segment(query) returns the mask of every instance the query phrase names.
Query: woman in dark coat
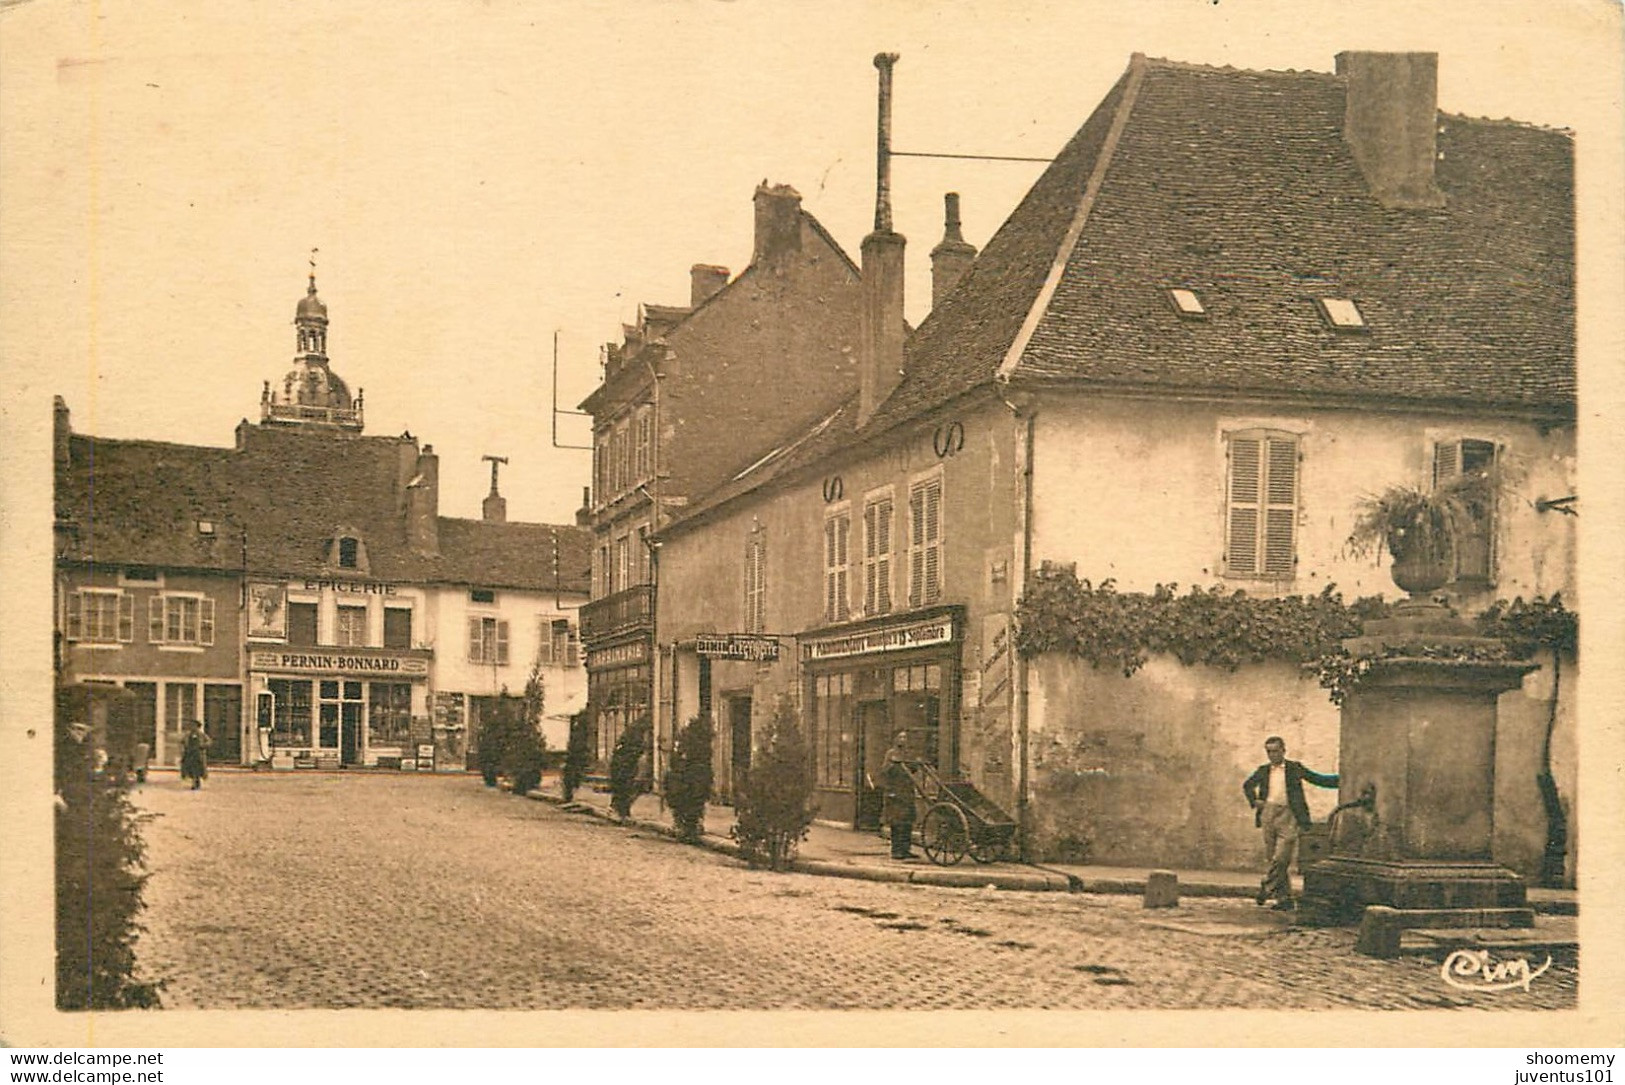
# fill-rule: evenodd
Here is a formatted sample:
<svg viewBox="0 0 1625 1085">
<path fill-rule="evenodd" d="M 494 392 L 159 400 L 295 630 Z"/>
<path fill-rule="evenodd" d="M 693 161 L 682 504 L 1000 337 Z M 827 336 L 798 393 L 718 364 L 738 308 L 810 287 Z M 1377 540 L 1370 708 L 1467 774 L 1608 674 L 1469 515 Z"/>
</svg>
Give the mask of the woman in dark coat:
<svg viewBox="0 0 1625 1085">
<path fill-rule="evenodd" d="M 886 755 L 882 781 L 883 801 L 881 820 L 890 827 L 891 857 L 897 861 L 917 858 L 911 849 L 913 826 L 915 818 L 915 795 L 912 776 L 908 768 L 907 741 L 906 732 L 899 732 Z"/>
<path fill-rule="evenodd" d="M 193 790 L 200 788 L 202 779 L 207 775 L 206 753 L 208 742 L 208 737 L 199 721 L 194 720 L 189 724 L 182 741 L 182 752 L 180 764 L 180 773 L 183 779 L 191 779 Z"/>
</svg>

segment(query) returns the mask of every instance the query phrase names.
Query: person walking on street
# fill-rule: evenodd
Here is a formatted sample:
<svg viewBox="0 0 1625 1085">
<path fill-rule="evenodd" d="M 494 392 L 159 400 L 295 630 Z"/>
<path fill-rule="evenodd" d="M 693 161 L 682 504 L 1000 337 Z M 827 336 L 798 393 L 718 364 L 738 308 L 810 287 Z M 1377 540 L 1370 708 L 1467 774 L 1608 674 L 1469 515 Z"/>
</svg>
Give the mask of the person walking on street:
<svg viewBox="0 0 1625 1085">
<path fill-rule="evenodd" d="M 1256 769 L 1242 785 L 1243 793 L 1255 811 L 1255 825 L 1261 828 L 1268 867 L 1255 901 L 1261 906 L 1273 898 L 1277 910 L 1294 908 L 1289 872 L 1300 830 L 1309 828 L 1311 821 L 1303 790 L 1304 781 L 1326 789 L 1339 786 L 1339 775 L 1316 773 L 1300 763 L 1285 758 L 1286 744 L 1280 736 L 1271 736 L 1264 742 L 1268 761 Z"/>
<path fill-rule="evenodd" d="M 192 779 L 192 789 L 199 789 L 203 778 L 207 775 L 206 751 L 209 739 L 200 722 L 194 719 L 189 724 L 183 737 L 180 770 L 182 779 Z"/>
<path fill-rule="evenodd" d="M 913 826 L 915 815 L 915 798 L 913 778 L 908 767 L 907 731 L 901 731 L 896 734 L 893 745 L 886 753 L 882 779 L 883 799 L 881 819 L 890 827 L 891 858 L 895 860 L 911 860 L 918 857 L 911 849 Z"/>
</svg>

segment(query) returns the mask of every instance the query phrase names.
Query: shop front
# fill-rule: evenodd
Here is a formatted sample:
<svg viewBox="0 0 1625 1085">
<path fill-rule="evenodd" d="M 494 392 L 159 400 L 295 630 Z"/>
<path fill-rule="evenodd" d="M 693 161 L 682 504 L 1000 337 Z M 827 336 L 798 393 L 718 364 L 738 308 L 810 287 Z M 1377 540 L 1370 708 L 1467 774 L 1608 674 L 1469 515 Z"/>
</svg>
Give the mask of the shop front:
<svg viewBox="0 0 1625 1085">
<path fill-rule="evenodd" d="M 614 747 L 624 729 L 639 720 L 650 718 L 652 707 L 652 668 L 649 636 L 639 636 L 634 639 L 592 650 L 587 653 L 588 688 L 588 706 L 594 729 L 594 756 L 600 771 L 606 771 Z"/>
<path fill-rule="evenodd" d="M 250 654 L 250 681 L 256 697 L 257 760 L 270 762 L 273 768 L 330 768 L 360 766 L 418 767 L 413 719 L 426 722 L 429 711 L 428 680 L 432 652 L 426 649 L 254 649 Z"/>
<path fill-rule="evenodd" d="M 878 826 L 884 757 L 898 731 L 907 731 L 910 755 L 950 774 L 957 772 L 959 759 L 958 706 L 964 622 L 963 608 L 955 606 L 927 609 L 812 631 L 800 638 L 804 686 L 821 818 L 862 829 Z"/>
</svg>

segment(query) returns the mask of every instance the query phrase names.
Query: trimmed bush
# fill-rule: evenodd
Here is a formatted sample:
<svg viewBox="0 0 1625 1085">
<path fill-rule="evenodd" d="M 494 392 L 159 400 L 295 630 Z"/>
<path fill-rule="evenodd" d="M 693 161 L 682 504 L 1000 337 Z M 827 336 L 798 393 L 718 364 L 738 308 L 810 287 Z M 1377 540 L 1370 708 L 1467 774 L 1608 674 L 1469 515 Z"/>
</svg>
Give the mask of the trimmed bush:
<svg viewBox="0 0 1625 1085">
<path fill-rule="evenodd" d="M 83 718 L 84 697 L 74 697 L 75 690 L 61 690 L 58 696 L 54 733 L 56 952 L 56 1005 L 64 1010 L 158 1007 L 160 984 L 136 982 L 134 943 L 141 929 L 138 921 L 146 875 L 142 869 L 144 845 L 139 832 L 147 816 L 138 813 L 129 802 L 123 761 L 104 763 L 105 753 Z"/>
<path fill-rule="evenodd" d="M 584 710 L 570 717 L 569 736 L 561 776 L 561 789 L 565 802 L 573 801 L 575 792 L 580 786 L 590 765 L 592 756 L 592 733 L 588 713 Z"/>
<path fill-rule="evenodd" d="M 677 736 L 670 767 L 665 778 L 666 801 L 670 807 L 674 825 L 681 839 L 690 842 L 697 842 L 702 834 L 705 806 L 710 797 L 713 780 L 712 745 L 714 726 L 709 714 L 693 717 Z"/>
<path fill-rule="evenodd" d="M 609 776 L 612 809 L 621 820 L 629 820 L 632 805 L 636 798 L 647 790 L 648 781 L 641 770 L 652 727 L 647 718 L 641 718 L 627 725 L 617 740 L 610 759 Z"/>
<path fill-rule="evenodd" d="M 793 861 L 800 842 L 804 840 L 818 808 L 814 799 L 815 782 L 811 757 L 795 710 L 782 697 L 735 798 L 737 822 L 734 831 L 742 857 L 754 866 L 784 871 Z"/>
</svg>

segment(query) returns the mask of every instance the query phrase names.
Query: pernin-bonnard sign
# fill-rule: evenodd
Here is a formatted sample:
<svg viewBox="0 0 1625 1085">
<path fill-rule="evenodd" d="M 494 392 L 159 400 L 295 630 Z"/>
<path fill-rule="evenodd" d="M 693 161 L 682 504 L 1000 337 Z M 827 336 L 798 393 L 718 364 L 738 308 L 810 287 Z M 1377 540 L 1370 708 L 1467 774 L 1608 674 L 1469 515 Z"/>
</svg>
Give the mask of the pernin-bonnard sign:
<svg viewBox="0 0 1625 1085">
<path fill-rule="evenodd" d="M 317 653 L 274 651 L 256 651 L 251 654 L 251 665 L 255 670 L 306 673 L 328 673 L 382 675 L 427 675 L 429 662 L 423 658 L 367 653 Z"/>
</svg>

